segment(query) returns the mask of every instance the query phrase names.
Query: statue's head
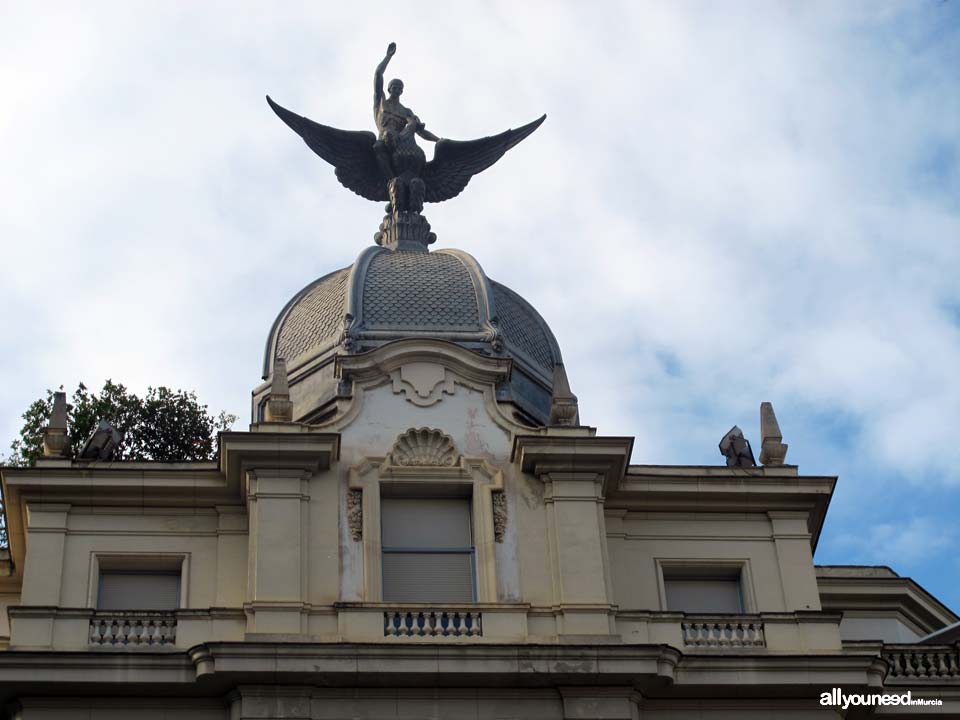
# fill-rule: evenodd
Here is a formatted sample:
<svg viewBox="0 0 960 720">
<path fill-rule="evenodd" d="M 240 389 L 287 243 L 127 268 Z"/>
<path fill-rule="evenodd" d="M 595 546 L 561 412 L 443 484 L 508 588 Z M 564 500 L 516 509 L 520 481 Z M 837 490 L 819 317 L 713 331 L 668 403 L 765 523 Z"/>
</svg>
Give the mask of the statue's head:
<svg viewBox="0 0 960 720">
<path fill-rule="evenodd" d="M 394 96 L 398 97 L 402 94 L 404 87 L 402 80 L 394 78 L 390 81 L 388 85 L 388 92 L 390 96 Z"/>
</svg>

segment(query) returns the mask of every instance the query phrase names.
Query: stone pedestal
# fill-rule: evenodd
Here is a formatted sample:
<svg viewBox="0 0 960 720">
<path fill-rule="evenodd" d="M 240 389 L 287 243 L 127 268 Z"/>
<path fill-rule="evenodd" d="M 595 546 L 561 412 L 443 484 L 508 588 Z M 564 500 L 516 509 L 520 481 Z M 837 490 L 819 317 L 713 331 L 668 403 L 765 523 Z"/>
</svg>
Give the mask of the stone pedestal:
<svg viewBox="0 0 960 720">
<path fill-rule="evenodd" d="M 419 212 L 409 211 L 391 211 L 382 220 L 379 230 L 374 237 L 376 243 L 391 250 L 416 251 L 426 252 L 428 245 L 436 241 L 436 234 L 430 231 L 430 224 Z"/>
</svg>

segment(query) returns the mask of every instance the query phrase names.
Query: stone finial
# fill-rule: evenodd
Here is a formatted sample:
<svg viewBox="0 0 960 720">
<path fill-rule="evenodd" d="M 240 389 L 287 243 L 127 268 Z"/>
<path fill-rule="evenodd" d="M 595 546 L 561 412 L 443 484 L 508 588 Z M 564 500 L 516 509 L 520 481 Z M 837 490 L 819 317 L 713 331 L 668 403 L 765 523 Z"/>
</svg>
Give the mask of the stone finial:
<svg viewBox="0 0 960 720">
<path fill-rule="evenodd" d="M 55 392 L 52 410 L 48 425 L 43 432 L 43 453 L 45 457 L 62 457 L 69 454 L 69 439 L 67 421 L 67 405 L 65 392 Z"/>
<path fill-rule="evenodd" d="M 271 384 L 271 389 L 267 397 L 265 412 L 265 422 L 292 422 L 293 403 L 290 399 L 288 378 L 286 368 L 285 360 L 279 358 L 275 360 Z"/>
<path fill-rule="evenodd" d="M 553 382 L 553 393 L 551 404 L 549 423 L 552 426 L 558 425 L 563 426 L 579 426 L 578 399 L 571 391 L 563 363 L 558 363 L 554 365 Z"/>
<path fill-rule="evenodd" d="M 760 408 L 761 442 L 761 450 L 759 460 L 762 465 L 775 466 L 780 466 L 784 464 L 788 446 L 782 442 L 782 435 L 772 404 L 768 402 L 762 402 Z"/>
<path fill-rule="evenodd" d="M 749 441 L 744 437 L 741 429 L 735 424 L 725 435 L 719 444 L 720 451 L 726 458 L 726 464 L 730 467 L 756 467 L 756 462 Z"/>
</svg>

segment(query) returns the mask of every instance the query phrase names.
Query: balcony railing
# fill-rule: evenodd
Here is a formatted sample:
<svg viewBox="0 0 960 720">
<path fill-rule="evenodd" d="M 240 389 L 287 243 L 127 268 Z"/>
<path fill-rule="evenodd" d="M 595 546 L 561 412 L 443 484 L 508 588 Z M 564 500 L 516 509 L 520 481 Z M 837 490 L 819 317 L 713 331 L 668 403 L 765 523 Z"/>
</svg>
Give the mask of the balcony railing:
<svg viewBox="0 0 960 720">
<path fill-rule="evenodd" d="M 921 645 L 885 646 L 883 656 L 889 666 L 888 678 L 908 680 L 917 679 L 927 679 L 960 678 L 960 644 L 952 646 Z"/>
<path fill-rule="evenodd" d="M 482 636 L 482 616 L 480 612 L 468 611 L 399 610 L 384 612 L 384 637 L 471 637 Z"/>
<path fill-rule="evenodd" d="M 175 644 L 176 638 L 177 621 L 175 615 L 171 612 L 130 611 L 97 612 L 90 620 L 90 645 L 97 647 L 155 647 Z"/>
<path fill-rule="evenodd" d="M 766 647 L 763 622 L 748 620 L 722 619 L 702 621 L 688 621 L 682 623 L 683 644 L 688 647 L 707 648 L 743 648 Z"/>
</svg>

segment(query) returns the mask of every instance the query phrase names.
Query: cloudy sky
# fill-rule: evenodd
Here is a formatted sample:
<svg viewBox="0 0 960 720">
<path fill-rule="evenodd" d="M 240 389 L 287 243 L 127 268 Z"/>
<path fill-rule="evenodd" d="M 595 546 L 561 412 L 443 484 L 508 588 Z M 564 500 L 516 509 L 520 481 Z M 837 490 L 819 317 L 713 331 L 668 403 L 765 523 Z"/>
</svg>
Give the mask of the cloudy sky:
<svg viewBox="0 0 960 720">
<path fill-rule="evenodd" d="M 258 383 L 263 342 L 273 318 L 290 296 L 315 277 L 348 264 L 372 240 L 382 209 L 343 190 L 326 167 L 267 109 L 264 94 L 327 125 L 371 130 L 371 74 L 391 39 L 400 47 L 388 73 L 406 80 L 406 102 L 439 136 L 468 139 L 549 115 L 543 127 L 454 201 L 428 209 L 439 247 L 459 247 L 475 255 L 490 276 L 524 294 L 550 322 L 561 345 L 584 420 L 604 434 L 636 435 L 635 463 L 717 464 L 719 437 L 736 422 L 758 446 L 759 402 L 773 400 L 793 462 L 805 473 L 841 476 L 816 558 L 819 563 L 889 564 L 960 611 L 960 176 L 960 1 L 857 2 L 393 3 L 29 3 L 1 0 L 0 7 L 0 313 L 4 320 L 0 373 L 0 436 L 4 449 L 17 433 L 21 411 L 49 387 L 118 380 L 138 391 L 157 383 L 195 390 L 209 406 L 249 417 L 249 391 Z"/>
</svg>

